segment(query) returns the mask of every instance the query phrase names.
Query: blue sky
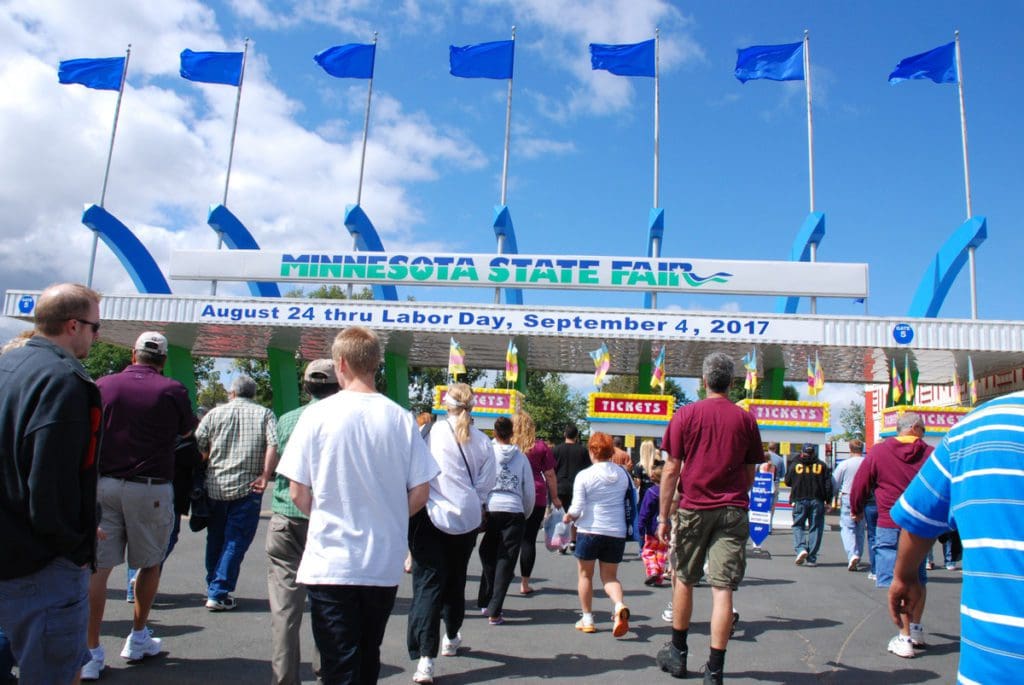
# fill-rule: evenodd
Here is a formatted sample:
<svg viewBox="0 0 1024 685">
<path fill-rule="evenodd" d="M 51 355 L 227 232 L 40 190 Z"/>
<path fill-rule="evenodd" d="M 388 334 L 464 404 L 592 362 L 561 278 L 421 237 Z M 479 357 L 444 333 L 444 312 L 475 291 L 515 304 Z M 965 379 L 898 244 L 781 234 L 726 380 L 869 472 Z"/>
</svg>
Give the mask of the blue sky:
<svg viewBox="0 0 1024 685">
<path fill-rule="evenodd" d="M 1022 97 L 1015 83 L 1024 61 L 1016 47 L 1024 12 L 1019 2 L 892 3 L 696 2 L 682 5 L 652 0 L 580 3 L 565 0 L 396 2 L 361 0 L 104 2 L 97 7 L 65 0 L 47 3 L 13 0 L 0 7 L 0 133 L 4 240 L 0 245 L 0 288 L 28 288 L 85 276 L 91 235 L 79 222 L 81 206 L 97 200 L 116 94 L 56 84 L 59 59 L 119 55 L 130 41 L 133 51 L 106 207 L 138 233 L 164 267 L 172 248 L 214 248 L 217 240 L 204 222 L 207 205 L 220 201 L 234 98 L 233 87 L 190 84 L 176 76 L 180 49 L 236 50 L 251 37 L 229 205 L 266 248 L 347 248 L 351 242 L 341 222 L 345 205 L 354 202 L 366 83 L 328 78 L 312 61 L 312 54 L 332 44 L 367 41 L 380 32 L 363 205 L 389 248 L 493 252 L 492 208 L 499 200 L 506 82 L 454 78 L 447 74 L 447 45 L 505 39 L 517 25 L 509 201 L 521 253 L 642 255 L 652 195 L 653 82 L 590 71 L 586 44 L 644 41 L 661 27 L 661 205 L 667 214 L 663 256 L 783 260 L 808 210 L 807 134 L 803 82 L 741 82 L 732 77 L 737 47 L 798 41 L 810 29 L 814 108 L 817 209 L 826 213 L 827 232 L 818 259 L 869 263 L 871 315 L 902 316 L 928 260 L 966 217 L 956 86 L 920 81 L 891 86 L 885 80 L 899 59 L 944 44 L 961 30 L 974 211 L 989 218 L 989 239 L 978 251 L 978 300 L 982 319 L 1020 319 L 1020 269 L 1024 134 L 1016 121 Z M 659 306 L 689 309 L 773 311 L 774 299 L 661 295 Z M 528 303 L 640 306 L 636 295 L 526 292 Z M 130 280 L 102 244 L 96 284 L 107 291 L 131 291 Z M 970 316 L 966 268 L 939 315 L 954 318 Z M 491 291 L 418 291 L 416 298 L 491 302 Z M 819 313 L 861 315 L 865 307 L 849 301 L 819 301 Z M 200 293 L 206 286 L 181 283 L 174 290 Z"/>
</svg>

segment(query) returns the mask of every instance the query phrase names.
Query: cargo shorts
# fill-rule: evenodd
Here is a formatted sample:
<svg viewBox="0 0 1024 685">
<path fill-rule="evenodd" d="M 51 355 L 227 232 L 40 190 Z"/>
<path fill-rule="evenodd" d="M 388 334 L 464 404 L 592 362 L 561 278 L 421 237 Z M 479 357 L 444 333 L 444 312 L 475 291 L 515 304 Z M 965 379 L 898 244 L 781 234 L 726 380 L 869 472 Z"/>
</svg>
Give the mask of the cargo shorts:
<svg viewBox="0 0 1024 685">
<path fill-rule="evenodd" d="M 708 564 L 707 579 L 712 587 L 737 589 L 745 574 L 746 562 L 746 546 L 749 535 L 749 526 L 746 508 L 730 506 L 704 510 L 681 509 L 676 512 L 673 538 L 674 546 L 672 560 L 677 578 L 687 585 L 696 585 L 704 574 L 705 558 Z"/>
</svg>

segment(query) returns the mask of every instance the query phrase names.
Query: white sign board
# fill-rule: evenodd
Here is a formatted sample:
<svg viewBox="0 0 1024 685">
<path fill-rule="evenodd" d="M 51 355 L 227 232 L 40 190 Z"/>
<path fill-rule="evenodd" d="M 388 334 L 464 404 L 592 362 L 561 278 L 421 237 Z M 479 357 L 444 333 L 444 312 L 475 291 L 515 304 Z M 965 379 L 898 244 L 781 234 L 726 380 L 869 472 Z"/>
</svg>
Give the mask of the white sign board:
<svg viewBox="0 0 1024 685">
<path fill-rule="evenodd" d="M 672 292 L 862 298 L 868 296 L 868 269 L 866 264 L 792 262 L 588 256 L 348 252 L 336 253 L 304 252 L 276 252 L 260 250 L 176 250 L 171 255 L 170 278 L 182 280 L 257 281 L 486 287 L 491 288 L 529 288 Z"/>
</svg>

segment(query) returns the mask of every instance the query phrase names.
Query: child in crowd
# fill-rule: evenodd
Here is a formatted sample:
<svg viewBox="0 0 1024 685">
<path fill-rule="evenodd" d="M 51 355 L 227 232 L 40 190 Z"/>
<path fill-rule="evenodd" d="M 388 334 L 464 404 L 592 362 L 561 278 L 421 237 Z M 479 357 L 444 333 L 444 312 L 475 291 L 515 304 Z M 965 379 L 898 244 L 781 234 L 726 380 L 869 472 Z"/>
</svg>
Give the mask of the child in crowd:
<svg viewBox="0 0 1024 685">
<path fill-rule="evenodd" d="M 646 489 L 640 506 L 638 522 L 639 531 L 643 544 L 641 554 L 646 574 L 645 586 L 661 586 L 666 572 L 668 545 L 657 536 L 658 518 L 660 498 L 660 483 L 663 467 L 659 464 L 654 466 L 650 473 L 652 484 Z"/>
</svg>

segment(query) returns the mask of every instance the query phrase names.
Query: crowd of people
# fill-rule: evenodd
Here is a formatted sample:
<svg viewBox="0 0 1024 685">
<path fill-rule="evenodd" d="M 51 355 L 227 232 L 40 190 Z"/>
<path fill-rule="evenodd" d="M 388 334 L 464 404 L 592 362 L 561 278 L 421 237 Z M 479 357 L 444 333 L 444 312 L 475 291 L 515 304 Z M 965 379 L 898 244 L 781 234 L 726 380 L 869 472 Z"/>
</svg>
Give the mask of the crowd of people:
<svg viewBox="0 0 1024 685">
<path fill-rule="evenodd" d="M 493 627 L 504 624 L 504 603 L 519 566 L 520 595 L 532 594 L 537 537 L 546 517 L 558 516 L 572 531 L 559 552 L 576 557 L 581 633 L 595 633 L 605 614 L 593 611 L 595 570 L 608 600 L 612 637 L 627 635 L 631 617 L 618 574 L 627 540 L 640 542 L 645 585 L 672 584 L 671 639 L 654 657 L 659 667 L 675 678 L 687 677 L 694 587 L 705 581 L 711 588 L 710 634 L 701 674 L 705 683 L 723 683 L 726 653 L 737 619 L 732 597 L 746 574 L 749 492 L 758 469 L 791 487 L 795 563 L 809 568 L 818 562 L 826 506 L 838 496 L 848 569 L 858 570 L 866 553 L 876 586 L 889 589 L 891 614 L 899 629 L 887 650 L 908 659 L 927 646 L 923 625 L 927 554 L 935 537 L 962 538 L 965 572 L 963 682 L 994 682 L 1016 664 L 1021 618 L 1018 527 L 991 514 L 1021 503 L 1012 479 L 1024 472 L 1024 405 L 1016 394 L 975 411 L 956 427 L 933 455 L 920 415 L 907 411 L 899 417 L 898 435 L 879 442 L 863 457 L 863 442 L 851 441 L 850 456 L 832 473 L 810 444 L 788 465 L 771 442 L 765 450 L 756 421 L 727 397 L 736 366 L 725 353 L 709 353 L 701 371 L 707 398 L 681 407 L 671 419 L 660 445 L 644 440 L 636 464 L 619 439 L 597 430 L 585 443 L 572 423 L 554 449 L 540 439 L 529 413 L 495 419 L 492 439 L 473 425 L 474 392 L 462 382 L 448 386 L 441 419 L 423 424 L 374 388 L 382 349 L 375 332 L 355 325 L 336 334 L 330 358 L 310 361 L 302 376 L 309 403 L 278 418 L 255 401 L 256 384 L 243 374 L 233 379 L 228 402 L 198 418 L 181 383 L 162 375 L 169 351 L 167 337 L 150 330 L 137 337 L 129 367 L 94 382 L 80 364 L 100 332 L 99 294 L 79 284 L 48 287 L 37 300 L 34 331 L 5 346 L 0 359 L 0 514 L 8 553 L 0 566 L 0 670 L 13 657 L 23 683 L 60 684 L 99 679 L 107 661 L 100 639 L 109 574 L 127 561 L 134 614 L 120 657 L 131 662 L 154 656 L 167 648 L 147 625 L 164 562 L 174 548 L 186 512 L 192 530 L 206 529 L 206 610 L 232 611 L 241 564 L 256 534 L 265 489 L 273 491 L 266 546 L 272 636 L 272 683 L 300 683 L 300 625 L 308 601 L 316 651 L 313 667 L 322 683 L 371 683 L 379 678 L 381 645 L 405 564 L 413 583 L 406 630 L 414 683 L 433 683 L 439 656 L 457 656 L 463 641 L 468 565 L 476 549 L 482 570 L 475 606 Z"/>
</svg>

